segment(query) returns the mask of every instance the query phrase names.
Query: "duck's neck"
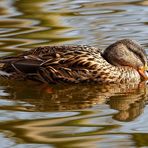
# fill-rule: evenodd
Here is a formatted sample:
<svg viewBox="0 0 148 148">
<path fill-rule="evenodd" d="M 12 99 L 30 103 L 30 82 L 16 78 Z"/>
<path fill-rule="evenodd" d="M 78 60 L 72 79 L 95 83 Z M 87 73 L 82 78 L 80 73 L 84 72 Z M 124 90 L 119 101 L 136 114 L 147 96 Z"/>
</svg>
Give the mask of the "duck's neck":
<svg viewBox="0 0 148 148">
<path fill-rule="evenodd" d="M 137 70 L 133 68 L 126 66 L 128 67 L 124 66 L 120 66 L 122 67 L 113 66 L 115 67 L 115 71 L 118 72 L 119 70 L 119 81 L 123 83 L 126 83 L 131 82 L 136 83 L 141 81 L 141 77 Z"/>
<path fill-rule="evenodd" d="M 98 76 L 100 76 L 100 79 L 105 82 L 108 83 L 127 83 L 129 82 L 138 83 L 142 80 L 141 79 L 140 75 L 136 69 L 126 66 L 116 66 L 112 65 L 106 61 L 104 61 L 102 66 L 101 69 L 99 65 L 98 70 Z"/>
</svg>

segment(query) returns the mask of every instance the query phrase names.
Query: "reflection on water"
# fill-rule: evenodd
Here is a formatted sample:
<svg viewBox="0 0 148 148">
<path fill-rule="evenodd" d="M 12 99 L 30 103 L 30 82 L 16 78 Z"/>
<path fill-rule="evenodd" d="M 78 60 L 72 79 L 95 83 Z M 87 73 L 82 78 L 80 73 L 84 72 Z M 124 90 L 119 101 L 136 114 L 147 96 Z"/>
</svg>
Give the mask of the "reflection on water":
<svg viewBox="0 0 148 148">
<path fill-rule="evenodd" d="M 8 95 L 3 95 L 3 98 L 9 100 L 27 102 L 29 106 L 25 105 L 24 107 L 20 108 L 5 105 L 0 106 L 0 109 L 30 111 L 36 112 L 43 111 L 41 112 L 55 111 L 76 110 L 81 109 L 90 108 L 98 104 L 102 104 L 107 103 L 110 107 L 119 111 L 118 115 L 116 116 L 117 120 L 132 120 L 141 113 L 145 103 L 147 99 L 147 91 L 144 84 L 142 83 L 138 85 L 134 84 L 126 85 L 117 85 L 113 84 L 111 85 L 95 86 L 92 84 L 82 85 L 84 84 L 67 85 L 49 86 L 42 84 L 33 82 L 29 82 L 23 87 L 21 82 L 15 83 L 17 82 L 6 83 L 4 86 L 1 79 L 1 85 L 3 84 L 3 88 L 4 94 L 10 94 Z"/>
<path fill-rule="evenodd" d="M 22 86 L 22 82 L 7 82 L 1 79 L 1 85 L 3 92 L 3 96 L 1 96 L 1 102 L 0 109 L 3 114 L 7 116 L 7 119 L 2 116 L 1 119 L 4 121 L 0 123 L 0 130 L 8 136 L 18 138 L 14 140 L 18 143 L 22 143 L 22 141 L 26 143 L 37 143 L 39 144 L 44 143 L 53 145 L 56 147 L 63 147 L 66 145 L 69 147 L 77 147 L 82 146 L 88 147 L 93 144 L 100 143 L 107 143 L 104 145 L 108 146 L 110 144 L 105 142 L 109 140 L 114 141 L 114 137 L 117 141 L 118 140 L 126 138 L 127 142 L 129 135 L 127 134 L 129 129 L 123 128 L 119 121 L 126 122 L 133 121 L 139 116 L 143 113 L 144 108 L 147 101 L 147 90 L 146 85 L 142 83 L 138 85 L 134 84 L 124 85 L 107 85 L 99 86 L 91 84 L 83 85 L 84 84 L 74 85 L 67 85 L 49 86 L 33 82 L 26 82 L 26 86 Z M 110 108 L 114 109 L 118 111 L 115 111 L 108 108 Z M 113 139 L 110 137 L 113 136 Z M 123 135 L 120 133 L 124 133 Z"/>
<path fill-rule="evenodd" d="M 16 82 L 0 79 L 0 135 L 1 147 L 64 147 L 62 148 L 71 147 L 83 147 L 87 148 L 94 147 L 144 147 L 148 146 L 148 129 L 147 122 L 148 118 L 147 97 L 147 87 L 144 83 L 139 84 L 117 85 L 107 85 L 99 86 L 95 84 L 61 85 L 53 85 L 49 86 L 38 83 L 32 82 Z M 148 28 L 147 30 L 148 21 L 147 17 L 148 9 L 148 2 L 145 0 L 123 0 L 119 1 L 115 0 L 84 0 L 86 1 L 78 0 L 41 0 L 0 0 L 0 57 L 6 55 L 15 54 L 33 47 L 44 45 L 61 44 L 88 44 L 103 48 L 120 38 L 132 38 L 140 41 L 145 48 L 148 47 L 147 38 Z"/>
</svg>

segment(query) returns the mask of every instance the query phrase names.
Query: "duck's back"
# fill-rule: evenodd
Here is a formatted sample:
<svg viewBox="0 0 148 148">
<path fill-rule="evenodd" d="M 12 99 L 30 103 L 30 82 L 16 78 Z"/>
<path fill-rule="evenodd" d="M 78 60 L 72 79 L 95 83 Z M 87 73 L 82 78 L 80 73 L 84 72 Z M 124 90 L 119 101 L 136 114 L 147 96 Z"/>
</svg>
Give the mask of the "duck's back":
<svg viewBox="0 0 148 148">
<path fill-rule="evenodd" d="M 1 66 L 1 70 L 6 72 L 9 73 L 11 78 L 22 79 L 30 79 L 49 83 L 70 82 L 76 82 L 74 83 L 85 81 L 100 81 L 98 76 L 96 79 L 97 69 L 99 65 L 101 70 L 106 62 L 102 57 L 100 51 L 100 49 L 90 46 L 83 45 L 78 45 L 76 46 L 48 46 L 35 48 L 25 52 L 19 55 L 10 57 L 6 57 L 1 60 L 0 59 Z"/>
</svg>

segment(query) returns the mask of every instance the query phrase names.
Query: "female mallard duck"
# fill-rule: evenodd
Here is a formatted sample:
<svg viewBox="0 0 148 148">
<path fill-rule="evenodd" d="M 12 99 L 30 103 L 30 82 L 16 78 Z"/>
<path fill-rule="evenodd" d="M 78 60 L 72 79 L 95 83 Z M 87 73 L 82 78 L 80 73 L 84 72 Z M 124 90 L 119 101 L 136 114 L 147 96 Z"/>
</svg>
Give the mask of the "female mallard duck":
<svg viewBox="0 0 148 148">
<path fill-rule="evenodd" d="M 48 46 L 35 48 L 23 53 L 16 56 L 10 57 L 6 57 L 0 60 L 1 66 L 1 71 L 6 72 L 8 77 L 13 78 L 20 79 L 20 78 L 40 81 L 46 83 L 72 82 L 76 83 L 81 82 L 87 82 L 110 83 L 119 83 L 136 82 L 140 82 L 140 81 L 148 78 L 146 73 L 147 67 L 147 61 L 146 54 L 143 48 L 136 42 L 132 40 L 128 39 L 125 39 L 117 41 L 108 47 L 101 54 L 100 49 L 94 47 L 88 46 Z"/>
</svg>

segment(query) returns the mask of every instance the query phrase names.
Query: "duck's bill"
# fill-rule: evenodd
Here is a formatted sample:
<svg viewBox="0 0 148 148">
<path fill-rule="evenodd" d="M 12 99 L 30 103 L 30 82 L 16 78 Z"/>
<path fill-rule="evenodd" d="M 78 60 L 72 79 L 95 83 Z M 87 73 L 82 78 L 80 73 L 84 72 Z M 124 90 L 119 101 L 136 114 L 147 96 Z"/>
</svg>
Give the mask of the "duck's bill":
<svg viewBox="0 0 148 148">
<path fill-rule="evenodd" d="M 139 68 L 139 72 L 141 75 L 145 80 L 148 80 L 148 66 L 144 66 Z"/>
</svg>

